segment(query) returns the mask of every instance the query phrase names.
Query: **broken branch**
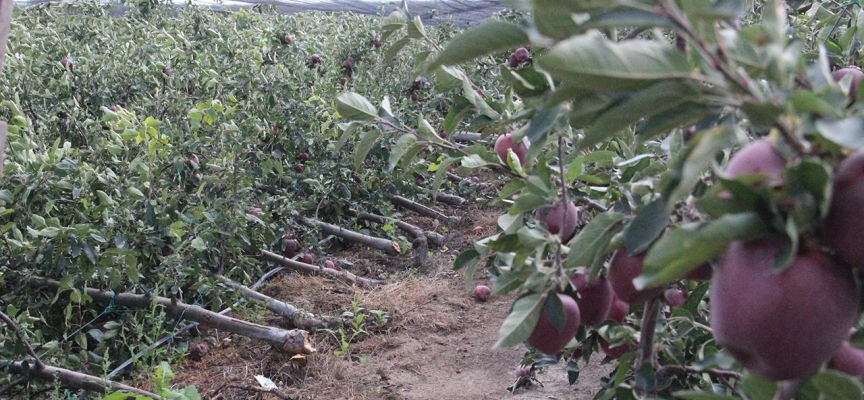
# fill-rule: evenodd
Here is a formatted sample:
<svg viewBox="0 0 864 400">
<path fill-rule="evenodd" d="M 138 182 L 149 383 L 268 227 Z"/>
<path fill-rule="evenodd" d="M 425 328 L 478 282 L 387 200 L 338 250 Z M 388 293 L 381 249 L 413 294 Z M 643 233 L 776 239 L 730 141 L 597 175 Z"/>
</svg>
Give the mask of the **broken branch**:
<svg viewBox="0 0 864 400">
<path fill-rule="evenodd" d="M 383 281 L 359 277 L 349 272 L 326 268 L 321 267 L 292 260 L 266 250 L 262 250 L 262 258 L 268 261 L 274 262 L 298 272 L 309 274 L 321 274 L 342 280 L 352 284 L 356 284 L 362 287 L 370 287 L 383 284 Z"/>
<path fill-rule="evenodd" d="M 390 196 L 390 201 L 395 205 L 408 209 L 424 216 L 434 218 L 446 224 L 455 224 L 459 222 L 459 218 L 445 215 L 437 211 L 398 195 Z"/>
<path fill-rule="evenodd" d="M 127 307 L 140 308 L 147 308 L 153 300 L 165 309 L 166 313 L 174 317 L 180 317 L 198 322 L 220 330 L 267 342 L 282 351 L 295 354 L 309 354 L 317 352 L 308 341 L 308 332 L 299 329 L 289 330 L 261 325 L 219 314 L 205 309 L 199 306 L 186 304 L 169 298 L 158 296 L 151 296 L 129 293 L 117 293 L 90 288 L 86 288 L 86 294 L 98 303 L 109 303 L 113 300 L 114 304 Z M 47 287 L 55 290 L 60 288 L 60 282 L 42 278 L 28 278 L 29 284 L 34 287 Z"/>
<path fill-rule="evenodd" d="M 83 390 L 100 393 L 105 393 L 111 391 L 126 391 L 138 395 L 160 400 L 161 396 L 133 387 L 86 374 L 48 365 L 43 365 L 42 369 L 30 367 L 28 363 L 21 361 L 16 361 L 0 360 L 0 369 L 4 369 L 16 374 L 25 375 L 29 377 L 50 382 L 58 381 L 66 387 L 79 390 Z"/>
<path fill-rule="evenodd" d="M 215 279 L 225 284 L 239 293 L 245 298 L 252 301 L 285 318 L 296 328 L 312 331 L 321 328 L 333 327 L 342 325 L 342 319 L 335 317 L 324 317 L 321 319 L 317 318 L 314 314 L 305 312 L 288 303 L 273 298 L 251 289 L 228 278 L 220 274 L 211 274 Z"/>
<path fill-rule="evenodd" d="M 400 254 L 398 243 L 385 239 L 366 235 L 345 229 L 335 225 L 309 218 L 303 218 L 302 221 L 304 224 L 318 227 L 327 234 L 334 235 L 352 242 L 359 243 L 385 252 L 389 254 Z"/>
</svg>

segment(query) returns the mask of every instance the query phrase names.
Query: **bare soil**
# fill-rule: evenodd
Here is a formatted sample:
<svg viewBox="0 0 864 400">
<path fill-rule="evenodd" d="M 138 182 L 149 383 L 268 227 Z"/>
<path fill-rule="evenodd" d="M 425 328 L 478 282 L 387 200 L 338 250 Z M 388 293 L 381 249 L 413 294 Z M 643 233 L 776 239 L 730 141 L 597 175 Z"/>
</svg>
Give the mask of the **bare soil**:
<svg viewBox="0 0 864 400">
<path fill-rule="evenodd" d="M 388 279 L 388 285 L 366 291 L 320 277 L 301 276 L 290 272 L 282 272 L 261 290 L 266 294 L 319 314 L 338 315 L 352 308 L 352 300 L 365 309 L 386 311 L 390 321 L 381 329 L 374 329 L 349 344 L 347 355 L 333 354 L 340 348 L 334 334 L 319 331 L 312 335 L 318 353 L 307 357 L 276 353 L 267 346 L 241 337 L 210 331 L 189 341 L 208 343 L 211 350 L 200 362 L 186 360 L 174 366 L 176 386 L 195 385 L 204 398 L 211 399 L 424 399 L 591 399 L 599 389 L 600 379 L 611 371 L 610 365 L 601 365 L 598 355 L 582 369 L 579 380 L 572 386 L 568 384 L 563 364 L 546 369 L 536 376 L 538 384 L 520 388 L 511 395 L 506 389 L 516 381 L 513 373 L 526 351 L 525 347 L 492 349 L 514 296 L 493 297 L 485 303 L 476 301 L 466 290 L 463 274 L 452 271 L 454 256 L 484 235 L 472 233 L 475 226 L 483 226 L 486 232 L 494 232 L 499 209 L 470 206 L 462 209 L 437 207 L 448 214 L 463 216 L 463 221 L 448 230 L 429 220 L 406 214 L 406 221 L 425 228 L 445 232 L 448 237 L 445 247 L 435 250 L 428 274 L 407 273 L 411 255 L 392 257 L 361 248 L 335 249 L 319 259 L 349 260 L 354 274 Z M 278 317 L 264 316 L 260 310 L 239 310 L 243 317 L 274 325 L 283 324 Z M 255 375 L 267 377 L 278 385 L 280 395 L 259 392 Z M 492 284 L 481 269 L 473 278 L 474 284 Z"/>
</svg>

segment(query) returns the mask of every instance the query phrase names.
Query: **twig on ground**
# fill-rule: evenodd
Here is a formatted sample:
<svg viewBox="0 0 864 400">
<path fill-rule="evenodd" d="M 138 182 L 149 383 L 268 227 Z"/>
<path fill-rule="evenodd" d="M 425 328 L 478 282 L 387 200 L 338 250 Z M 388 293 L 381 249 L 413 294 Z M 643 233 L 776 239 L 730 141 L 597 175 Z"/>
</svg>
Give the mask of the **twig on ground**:
<svg viewBox="0 0 864 400">
<path fill-rule="evenodd" d="M 446 224 L 451 225 L 459 222 L 459 218 L 445 215 L 437 211 L 398 195 L 390 196 L 390 201 L 395 205 L 405 208 L 427 217 L 434 218 Z"/>
</svg>

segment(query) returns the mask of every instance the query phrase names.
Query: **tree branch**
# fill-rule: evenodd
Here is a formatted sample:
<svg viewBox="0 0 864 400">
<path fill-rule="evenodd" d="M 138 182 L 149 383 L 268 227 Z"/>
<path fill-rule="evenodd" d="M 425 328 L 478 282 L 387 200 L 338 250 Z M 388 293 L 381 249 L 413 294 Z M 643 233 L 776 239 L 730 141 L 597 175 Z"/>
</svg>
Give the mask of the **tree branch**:
<svg viewBox="0 0 864 400">
<path fill-rule="evenodd" d="M 339 279 L 352 284 L 356 284 L 362 287 L 371 287 L 383 284 L 383 281 L 359 277 L 349 272 L 326 268 L 321 267 L 300 262 L 289 259 L 269 251 L 263 250 L 261 255 L 264 260 L 278 263 L 283 266 L 298 272 L 309 274 L 320 274 Z"/>
<path fill-rule="evenodd" d="M 305 312 L 292 305 L 265 295 L 232 280 L 220 274 L 213 273 L 212 276 L 221 283 L 225 284 L 242 295 L 245 298 L 266 308 L 272 312 L 285 318 L 289 321 L 294 328 L 312 331 L 322 328 L 343 326 L 342 320 L 337 317 L 323 317 L 320 319 L 313 314 Z"/>
<path fill-rule="evenodd" d="M 150 306 L 152 301 L 163 307 L 166 313 L 176 318 L 182 318 L 195 321 L 228 332 L 263 341 L 268 343 L 282 351 L 295 354 L 311 354 L 317 352 L 308 341 L 308 332 L 299 329 L 289 330 L 261 325 L 219 314 L 205 309 L 199 306 L 187 304 L 169 298 L 158 296 L 151 296 L 129 293 L 117 293 L 90 288 L 86 288 L 85 293 L 99 303 L 113 303 L 117 305 L 136 308 L 146 308 Z M 26 279 L 30 286 L 37 288 L 43 287 L 56 290 L 61 287 L 58 281 L 35 277 Z"/>
<path fill-rule="evenodd" d="M 362 244 L 366 246 L 381 250 L 389 254 L 400 254 L 399 244 L 390 240 L 366 235 L 310 218 L 300 219 L 304 224 L 317 227 L 327 234 L 334 235 L 349 241 Z"/>
<path fill-rule="evenodd" d="M 16 374 L 25 375 L 29 377 L 49 382 L 53 382 L 58 381 L 66 387 L 74 389 L 83 390 L 100 393 L 105 393 L 111 391 L 126 391 L 138 395 L 148 397 L 154 399 L 162 399 L 159 395 L 133 387 L 94 376 L 57 367 L 46 365 L 41 369 L 31 368 L 26 362 L 18 361 L 0 360 L 0 369 L 4 369 Z"/>
<path fill-rule="evenodd" d="M 0 312 L 0 320 L 4 321 L 9 328 L 13 331 L 18 338 L 20 342 L 24 345 L 28 355 L 34 359 L 35 365 L 38 371 L 39 370 L 43 369 L 45 366 L 33 349 L 28 339 L 24 335 L 23 331 L 17 325 L 9 316 L 2 312 Z"/>
<path fill-rule="evenodd" d="M 458 223 L 460 221 L 458 217 L 447 216 L 437 211 L 425 206 L 398 195 L 390 196 L 390 201 L 395 205 L 405 208 L 427 217 L 433 218 L 449 225 Z"/>
</svg>

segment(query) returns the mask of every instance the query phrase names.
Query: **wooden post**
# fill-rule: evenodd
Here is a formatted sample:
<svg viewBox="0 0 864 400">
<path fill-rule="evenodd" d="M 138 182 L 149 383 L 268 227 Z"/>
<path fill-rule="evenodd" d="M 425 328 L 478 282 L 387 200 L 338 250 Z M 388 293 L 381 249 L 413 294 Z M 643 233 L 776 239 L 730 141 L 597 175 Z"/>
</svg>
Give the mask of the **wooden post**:
<svg viewBox="0 0 864 400">
<path fill-rule="evenodd" d="M 5 59 L 8 38 L 14 5 L 13 0 L 0 0 L 0 71 L 2 69 Z M 7 123 L 4 121 L 0 121 L 0 178 L 2 178 L 5 155 L 5 147 L 7 139 Z"/>
</svg>

